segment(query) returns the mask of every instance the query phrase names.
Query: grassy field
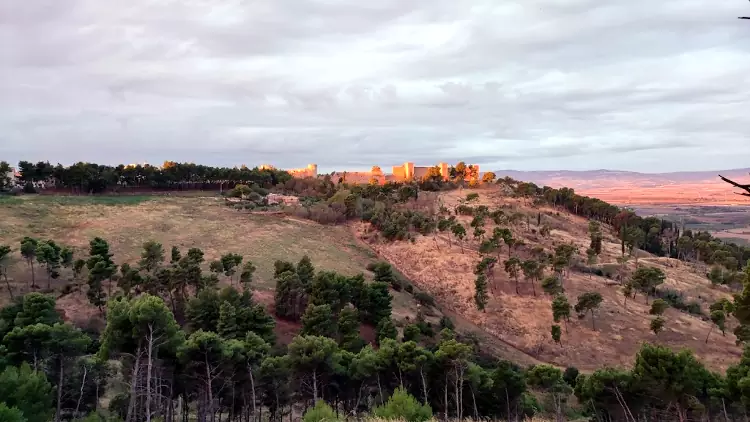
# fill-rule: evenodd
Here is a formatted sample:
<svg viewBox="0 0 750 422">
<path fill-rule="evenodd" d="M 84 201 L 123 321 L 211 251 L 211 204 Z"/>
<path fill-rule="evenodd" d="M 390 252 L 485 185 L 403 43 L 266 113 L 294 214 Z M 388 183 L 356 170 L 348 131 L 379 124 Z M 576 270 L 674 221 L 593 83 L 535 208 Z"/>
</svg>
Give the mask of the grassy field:
<svg viewBox="0 0 750 422">
<path fill-rule="evenodd" d="M 79 254 L 86 254 L 89 240 L 97 235 L 109 241 L 117 263 L 137 261 L 142 243 L 151 240 L 161 241 L 167 251 L 174 245 L 183 249 L 198 247 L 203 249 L 207 262 L 227 252 L 239 253 L 257 265 L 258 289 L 268 288 L 272 278 L 274 260 L 281 259 L 296 261 L 308 254 L 316 266 L 349 274 L 362 272 L 367 263 L 375 259 L 371 252 L 357 244 L 344 227 L 326 227 L 306 222 L 269 216 L 248 214 L 225 207 L 219 198 L 145 197 L 40 197 L 14 197 L 0 202 L 0 239 L 17 249 L 19 240 L 26 236 L 55 240 L 62 244 L 73 246 Z M 28 275 L 25 266 L 16 265 L 10 273 L 20 280 Z"/>
<path fill-rule="evenodd" d="M 143 243 L 152 239 L 162 243 L 168 255 L 172 246 L 178 246 L 184 254 L 191 247 L 202 248 L 207 263 L 227 252 L 239 253 L 258 267 L 253 286 L 257 300 L 268 304 L 272 303 L 275 284 L 273 277 L 274 261 L 281 260 L 296 262 L 305 255 L 309 256 L 317 269 L 336 271 L 348 275 L 363 273 L 369 277 L 366 265 L 378 259 L 373 251 L 358 241 L 346 226 L 324 226 L 307 221 L 238 211 L 226 206 L 220 197 L 147 196 L 92 197 L 23 196 L 19 197 L 0 197 L 0 244 L 9 244 L 14 250 L 9 275 L 14 292 L 19 295 L 29 291 L 30 271 L 18 252 L 20 240 L 25 236 L 54 240 L 59 244 L 74 247 L 77 257 L 87 257 L 89 240 L 97 236 L 108 240 L 116 263 L 137 263 Z M 58 299 L 58 304 L 70 319 L 80 320 L 97 317 L 97 310 L 90 306 L 84 294 L 71 294 Z M 417 306 L 413 296 L 404 292 L 392 292 L 394 318 L 414 317 Z M 69 271 L 60 279 L 51 281 L 53 289 L 59 292 L 69 281 Z M 46 288 L 46 278 L 37 267 L 37 283 Z M 0 304 L 8 302 L 9 296 L 4 287 L 0 290 Z M 291 332 L 296 327 L 279 327 Z"/>
</svg>

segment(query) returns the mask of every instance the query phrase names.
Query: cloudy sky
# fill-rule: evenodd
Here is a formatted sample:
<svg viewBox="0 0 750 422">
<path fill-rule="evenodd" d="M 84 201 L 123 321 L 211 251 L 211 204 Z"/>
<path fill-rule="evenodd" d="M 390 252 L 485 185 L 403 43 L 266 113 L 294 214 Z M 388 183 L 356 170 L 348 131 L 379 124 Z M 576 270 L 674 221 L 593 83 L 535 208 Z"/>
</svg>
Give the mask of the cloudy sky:
<svg viewBox="0 0 750 422">
<path fill-rule="evenodd" d="M 175 160 L 221 165 L 273 163 L 281 167 L 298 167 L 314 161 L 323 170 L 368 168 L 374 164 L 387 166 L 408 160 L 423 164 L 462 160 L 481 164 L 484 169 L 619 169 L 645 172 L 750 167 L 750 21 L 735 18 L 750 13 L 750 3 L 744 0 L 382 0 L 131 0 L 119 2 L 96 0 L 4 0 L 0 2 L 0 160 L 46 160 L 68 164 L 79 160 L 109 163 Z"/>
</svg>

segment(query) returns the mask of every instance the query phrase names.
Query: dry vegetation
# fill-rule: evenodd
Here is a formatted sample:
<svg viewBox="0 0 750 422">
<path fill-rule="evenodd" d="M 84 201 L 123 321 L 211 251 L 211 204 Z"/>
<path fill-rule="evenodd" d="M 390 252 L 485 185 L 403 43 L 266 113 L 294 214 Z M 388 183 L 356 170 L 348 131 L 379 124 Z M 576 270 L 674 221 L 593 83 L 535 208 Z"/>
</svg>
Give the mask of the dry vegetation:
<svg viewBox="0 0 750 422">
<path fill-rule="evenodd" d="M 136 262 L 143 242 L 154 239 L 167 247 L 202 247 L 208 262 L 229 251 L 241 254 L 258 265 L 255 285 L 256 297 L 269 304 L 273 298 L 273 262 L 278 259 L 297 260 L 307 253 L 317 268 L 352 274 L 366 272 L 365 266 L 379 257 L 389 261 L 420 288 L 432 294 L 443 312 L 452 317 L 459 329 L 475 332 L 483 348 L 522 364 L 545 362 L 591 370 L 604 365 L 630 365 L 641 343 L 645 341 L 692 349 L 712 369 L 722 369 L 739 359 L 740 351 L 729 331 L 725 338 L 715 331 L 707 345 L 704 341 L 711 323 L 673 309 L 666 311 L 667 327 L 657 338 L 649 329 L 650 316 L 643 297 L 625 302 L 618 283 L 610 279 L 571 272 L 565 279 L 566 292 L 573 305 L 578 295 L 586 291 L 599 291 L 605 300 L 597 313 L 597 331 L 592 331 L 590 317 L 579 320 L 573 315 L 561 347 L 552 342 L 549 332 L 552 323 L 551 298 L 543 294 L 540 285 L 536 286 L 537 296 L 532 295 L 532 287 L 521 279 L 521 295 L 515 295 L 514 285 L 500 265 L 495 269 L 496 285 L 485 313 L 478 311 L 474 304 L 474 267 L 480 259 L 476 240 L 467 241 L 463 253 L 454 240 L 449 248 L 447 234 L 434 237 L 417 236 L 415 240 L 391 243 L 382 242 L 360 222 L 355 225 L 356 238 L 345 226 L 328 226 L 281 216 L 251 214 L 225 207 L 219 199 L 174 197 L 134 198 L 113 202 L 88 199 L 65 199 L 45 197 L 26 197 L 0 203 L 0 243 L 11 243 L 15 250 L 22 236 L 49 238 L 75 247 L 78 255 L 85 255 L 90 239 L 98 235 L 109 241 L 117 262 Z M 526 245 L 515 253 L 527 258 L 533 246 L 543 246 L 548 252 L 561 243 L 575 243 L 582 254 L 588 246 L 587 220 L 548 208 L 536 209 L 518 200 L 505 197 L 495 188 L 480 190 L 480 200 L 473 205 L 484 204 L 493 209 L 501 206 L 530 215 L 530 228 L 524 218 L 512 228 L 515 236 L 523 239 Z M 709 303 L 729 294 L 727 290 L 714 287 L 687 264 L 641 253 L 639 264 L 659 266 L 669 275 L 664 287 L 678 289 L 690 299 L 698 300 L 706 311 Z M 60 298 L 57 302 L 71 319 L 81 320 L 97 314 L 83 295 L 74 293 Z M 415 316 L 416 303 L 406 292 L 391 292 L 394 296 L 394 316 L 399 319 Z M 599 266 L 614 266 L 621 248 L 612 234 L 607 234 Z M 25 292 L 29 275 L 27 265 L 19 261 L 10 268 L 10 275 L 16 292 Z M 467 191 L 451 191 L 441 195 L 442 204 L 451 209 L 460 203 Z M 552 228 L 550 238 L 539 236 L 535 218 L 541 210 L 544 223 Z M 68 280 L 58 280 L 55 287 L 59 291 Z M 631 259 L 627 269 L 632 271 L 636 265 Z M 471 217 L 460 217 L 467 227 Z M 7 300 L 7 293 L 2 291 L 2 300 Z M 501 258 L 508 257 L 504 247 Z M 282 331 L 296 328 L 281 326 Z"/>
<path fill-rule="evenodd" d="M 27 236 L 54 240 L 62 244 L 73 246 L 79 258 L 88 255 L 88 242 L 94 237 L 99 236 L 109 241 L 116 263 L 136 263 L 140 255 L 142 244 L 150 239 L 161 242 L 168 251 L 174 245 L 185 251 L 192 246 L 203 249 L 207 263 L 227 252 L 239 253 L 258 266 L 254 283 L 255 297 L 265 303 L 273 302 L 273 262 L 279 259 L 295 262 L 307 254 L 317 268 L 353 275 L 362 272 L 369 275 L 365 267 L 376 258 L 370 249 L 359 244 L 345 227 L 322 226 L 312 222 L 269 215 L 251 214 L 225 207 L 219 197 L 124 197 L 120 198 L 54 197 L 37 196 L 13 198 L 0 203 L 0 244 L 10 244 L 14 248 L 16 260 L 8 272 L 14 289 L 18 294 L 27 293 L 30 271 L 17 252 L 20 239 Z M 57 302 L 69 318 L 84 321 L 97 314 L 97 310 L 88 304 L 85 294 L 73 293 L 60 298 Z M 404 292 L 394 292 L 394 315 L 413 317 L 416 304 L 411 296 Z M 58 292 L 70 281 L 62 278 L 53 282 L 53 288 Z M 0 304 L 8 300 L 8 294 L 4 287 L 0 293 Z M 292 330 L 296 327 L 280 326 L 279 330 Z M 45 280 L 41 270 L 37 269 L 37 277 Z"/>
<path fill-rule="evenodd" d="M 445 308 L 482 327 L 497 346 L 515 348 L 515 360 L 526 361 L 542 360 L 563 366 L 573 365 L 585 370 L 592 370 L 603 365 L 630 365 L 642 342 L 653 342 L 678 348 L 685 347 L 692 349 L 712 369 L 724 369 L 739 358 L 741 351 L 730 332 L 724 337 L 714 332 L 707 345 L 704 341 L 711 327 L 710 322 L 674 309 L 666 311 L 667 327 L 657 338 L 649 329 L 651 317 L 643 296 L 625 301 L 618 282 L 610 279 L 573 272 L 566 276 L 564 285 L 571 304 L 575 304 L 578 295 L 587 291 L 599 291 L 605 299 L 597 312 L 596 331 L 592 330 L 590 315 L 580 321 L 573 315 L 561 347 L 552 342 L 549 332 L 552 323 L 551 298 L 542 294 L 540 286 L 536 286 L 537 296 L 532 295 L 532 287 L 521 278 L 521 295 L 516 295 L 513 282 L 503 270 L 501 262 L 495 269 L 496 287 L 485 312 L 479 312 L 474 304 L 474 267 L 481 259 L 477 250 L 477 241 L 470 240 L 463 253 L 455 241 L 449 248 L 447 235 L 439 235 L 437 241 L 431 237 L 417 237 L 415 242 L 384 243 L 364 226 L 359 226 L 359 234 L 382 256 L 391 262 L 420 287 L 432 293 Z M 581 261 L 589 241 L 586 220 L 547 208 L 535 209 L 519 200 L 504 197 L 495 188 L 481 191 L 480 200 L 473 205 L 486 205 L 493 209 L 503 206 L 530 216 L 531 224 L 528 228 L 525 218 L 512 228 L 515 236 L 523 239 L 526 245 L 515 254 L 526 259 L 534 246 L 543 246 L 548 252 L 561 243 L 573 243 L 579 248 Z M 662 288 L 678 289 L 686 295 L 686 300 L 698 300 L 705 312 L 710 303 L 729 294 L 727 290 L 712 287 L 709 281 L 686 264 L 664 258 L 656 258 L 641 252 L 638 264 L 659 266 L 669 276 Z M 599 266 L 617 266 L 616 259 L 620 254 L 620 246 L 611 233 L 605 236 L 604 249 Z M 454 191 L 442 194 L 441 201 L 450 209 L 459 204 L 467 192 Z M 550 238 L 544 238 L 537 233 L 536 218 L 539 211 L 543 213 L 542 223 L 552 227 Z M 631 259 L 625 271 L 634 271 L 635 263 Z M 471 217 L 459 217 L 467 227 Z M 507 259 L 507 248 L 503 248 L 502 259 Z M 490 221 L 486 232 L 491 233 L 493 225 Z M 525 355 L 525 359 L 518 359 L 519 354 Z"/>
</svg>

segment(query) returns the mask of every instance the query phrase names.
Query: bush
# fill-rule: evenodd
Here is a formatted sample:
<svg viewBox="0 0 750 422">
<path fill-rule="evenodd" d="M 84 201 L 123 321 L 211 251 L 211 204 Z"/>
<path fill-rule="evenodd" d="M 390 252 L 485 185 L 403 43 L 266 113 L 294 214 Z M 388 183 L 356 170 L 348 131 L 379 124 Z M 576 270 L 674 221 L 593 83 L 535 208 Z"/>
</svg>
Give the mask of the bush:
<svg viewBox="0 0 750 422">
<path fill-rule="evenodd" d="M 414 293 L 414 288 L 412 284 L 406 283 L 404 287 L 404 290 L 409 293 L 412 294 Z"/>
<path fill-rule="evenodd" d="M 575 367 L 567 367 L 563 375 L 563 378 L 566 383 L 572 387 L 575 387 L 576 383 L 576 380 L 579 374 L 579 370 Z"/>
<path fill-rule="evenodd" d="M 419 292 L 414 295 L 415 300 L 419 303 L 424 306 L 428 306 L 433 307 L 435 306 L 435 301 L 433 297 L 428 294 L 424 292 Z"/>
<path fill-rule="evenodd" d="M 439 325 L 440 330 L 447 329 L 452 330 L 456 327 L 450 318 L 444 315 L 445 316 L 442 316 L 440 320 Z"/>
<path fill-rule="evenodd" d="M 429 405 L 419 403 L 414 397 L 407 393 L 405 389 L 398 387 L 384 405 L 373 408 L 373 414 L 377 417 L 388 420 L 403 420 L 407 422 L 423 422 L 432 419 L 432 411 Z M 304 422 L 310 422 L 306 418 Z"/>
<path fill-rule="evenodd" d="M 326 402 L 322 400 L 318 400 L 313 408 L 311 408 L 306 412 L 302 418 L 303 422 L 319 422 L 336 421 L 340 420 L 336 416 L 334 411 Z"/>
<path fill-rule="evenodd" d="M 470 206 L 464 205 L 459 205 L 456 209 L 456 213 L 460 215 L 471 216 L 475 215 L 474 214 L 474 208 Z"/>
<path fill-rule="evenodd" d="M 466 195 L 466 199 L 467 201 L 471 201 L 478 200 L 479 198 L 479 194 L 477 193 L 470 193 Z"/>
</svg>

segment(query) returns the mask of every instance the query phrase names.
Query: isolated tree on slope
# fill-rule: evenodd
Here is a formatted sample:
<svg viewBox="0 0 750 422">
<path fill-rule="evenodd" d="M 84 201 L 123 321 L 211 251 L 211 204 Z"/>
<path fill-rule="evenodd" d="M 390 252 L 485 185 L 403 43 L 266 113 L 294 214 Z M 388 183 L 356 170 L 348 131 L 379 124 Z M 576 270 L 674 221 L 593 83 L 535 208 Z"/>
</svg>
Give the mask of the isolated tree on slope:
<svg viewBox="0 0 750 422">
<path fill-rule="evenodd" d="M 575 306 L 575 310 L 578 314 L 582 316 L 587 313 L 591 313 L 592 325 L 592 329 L 596 331 L 595 324 L 595 316 L 594 311 L 598 309 L 603 299 L 600 293 L 596 292 L 587 292 L 579 295 L 577 304 Z"/>
</svg>

